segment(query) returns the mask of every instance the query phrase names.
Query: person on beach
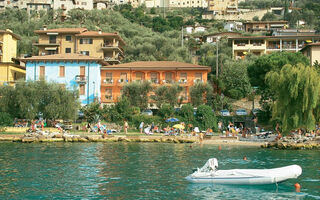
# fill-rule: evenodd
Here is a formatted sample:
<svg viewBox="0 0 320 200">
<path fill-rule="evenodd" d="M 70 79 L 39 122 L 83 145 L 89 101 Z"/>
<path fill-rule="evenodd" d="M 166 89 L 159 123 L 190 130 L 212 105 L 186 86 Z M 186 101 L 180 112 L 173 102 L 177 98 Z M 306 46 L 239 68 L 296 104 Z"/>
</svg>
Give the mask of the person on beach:
<svg viewBox="0 0 320 200">
<path fill-rule="evenodd" d="M 139 126 L 140 132 L 142 135 L 144 124 L 144 122 L 142 121 Z"/>
<path fill-rule="evenodd" d="M 127 134 L 128 124 L 128 123 L 125 119 L 124 121 L 124 133 Z"/>
<path fill-rule="evenodd" d="M 98 131 L 97 129 L 98 133 L 99 133 L 103 132 L 101 130 L 102 126 L 101 128 L 101 120 L 99 120 L 97 124 L 97 127 Z"/>
<path fill-rule="evenodd" d="M 87 133 L 90 133 L 92 129 L 91 126 L 91 125 L 89 121 L 86 128 L 87 128 Z"/>
</svg>

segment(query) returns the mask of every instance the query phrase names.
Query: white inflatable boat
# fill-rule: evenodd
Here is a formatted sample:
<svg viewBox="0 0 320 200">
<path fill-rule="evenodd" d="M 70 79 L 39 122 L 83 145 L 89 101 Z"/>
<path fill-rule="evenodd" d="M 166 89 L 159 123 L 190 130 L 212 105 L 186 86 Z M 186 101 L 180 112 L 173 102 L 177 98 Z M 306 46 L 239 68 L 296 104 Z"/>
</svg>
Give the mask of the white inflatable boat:
<svg viewBox="0 0 320 200">
<path fill-rule="evenodd" d="M 227 184 L 241 184 L 245 185 L 256 184 L 270 184 L 282 182 L 292 178 L 296 178 L 301 175 L 302 171 L 301 167 L 297 165 L 292 165 L 279 168 L 267 169 L 241 169 L 221 170 L 217 170 L 218 166 L 218 162 L 216 158 L 210 158 L 202 168 L 198 169 L 192 174 L 186 177 L 188 181 L 196 183 L 204 183 Z"/>
</svg>

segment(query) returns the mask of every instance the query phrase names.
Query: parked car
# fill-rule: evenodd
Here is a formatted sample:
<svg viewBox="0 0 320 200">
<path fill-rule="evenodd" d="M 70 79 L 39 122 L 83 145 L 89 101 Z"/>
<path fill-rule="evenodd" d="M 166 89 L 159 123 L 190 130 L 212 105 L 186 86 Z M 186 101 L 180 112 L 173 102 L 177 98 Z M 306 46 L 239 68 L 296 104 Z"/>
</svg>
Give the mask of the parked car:
<svg viewBox="0 0 320 200">
<path fill-rule="evenodd" d="M 226 109 L 222 110 L 220 112 L 222 116 L 230 116 L 230 112 Z"/>
<path fill-rule="evenodd" d="M 235 113 L 237 114 L 235 115 L 243 116 L 244 115 L 248 115 L 247 111 L 244 109 L 237 109 Z"/>
<path fill-rule="evenodd" d="M 252 114 L 256 115 L 261 112 L 261 110 L 256 108 L 252 110 Z"/>
<path fill-rule="evenodd" d="M 144 115 L 152 116 L 153 114 L 152 110 L 148 109 L 143 111 L 142 110 L 141 114 Z"/>
</svg>

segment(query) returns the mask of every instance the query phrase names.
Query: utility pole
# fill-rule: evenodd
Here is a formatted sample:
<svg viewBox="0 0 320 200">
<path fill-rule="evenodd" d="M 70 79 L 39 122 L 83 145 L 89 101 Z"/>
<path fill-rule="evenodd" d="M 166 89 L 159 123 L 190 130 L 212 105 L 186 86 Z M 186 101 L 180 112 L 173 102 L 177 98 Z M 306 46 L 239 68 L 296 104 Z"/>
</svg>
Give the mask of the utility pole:
<svg viewBox="0 0 320 200">
<path fill-rule="evenodd" d="M 219 35 L 216 39 L 216 49 L 217 47 L 216 54 L 216 77 L 218 80 L 219 72 L 219 67 L 218 60 L 219 56 L 218 58 L 219 54 L 219 42 L 220 38 Z"/>
<path fill-rule="evenodd" d="M 183 36 L 184 38 L 183 33 L 183 27 L 182 25 L 182 29 L 181 32 L 182 30 L 181 37 L 181 46 L 184 47 L 184 40 Z"/>
</svg>

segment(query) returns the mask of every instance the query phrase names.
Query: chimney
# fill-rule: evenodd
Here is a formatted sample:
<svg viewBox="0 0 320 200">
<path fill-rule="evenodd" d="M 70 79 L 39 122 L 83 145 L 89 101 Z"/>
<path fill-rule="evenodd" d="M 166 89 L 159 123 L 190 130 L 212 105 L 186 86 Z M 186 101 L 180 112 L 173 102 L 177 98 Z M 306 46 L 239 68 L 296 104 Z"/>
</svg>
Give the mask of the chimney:
<svg viewBox="0 0 320 200">
<path fill-rule="evenodd" d="M 102 34 L 102 30 L 100 28 L 98 31 L 99 34 Z"/>
<path fill-rule="evenodd" d="M 46 31 L 47 29 L 47 25 L 43 25 L 43 30 Z"/>
</svg>

